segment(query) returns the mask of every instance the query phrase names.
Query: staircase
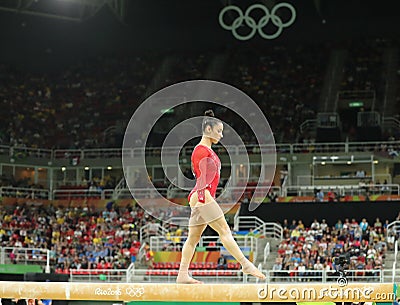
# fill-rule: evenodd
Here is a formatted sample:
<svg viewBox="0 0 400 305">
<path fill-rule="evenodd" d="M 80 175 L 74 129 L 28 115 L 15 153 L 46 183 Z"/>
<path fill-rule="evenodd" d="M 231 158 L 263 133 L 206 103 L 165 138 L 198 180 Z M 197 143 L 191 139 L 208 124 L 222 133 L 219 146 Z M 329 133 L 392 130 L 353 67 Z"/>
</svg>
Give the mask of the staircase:
<svg viewBox="0 0 400 305">
<path fill-rule="evenodd" d="M 383 79 L 384 83 L 383 85 L 384 89 L 384 97 L 382 103 L 379 103 L 382 105 L 382 109 L 379 109 L 382 114 L 386 117 L 390 117 L 394 113 L 396 113 L 396 94 L 398 89 L 397 72 L 399 61 L 398 48 L 387 48 L 384 53 L 383 57 L 384 63 L 384 75 Z"/>
<path fill-rule="evenodd" d="M 113 199 L 115 200 L 120 198 L 121 197 L 120 195 L 125 192 L 126 193 L 127 186 L 125 178 L 123 177 L 116 186 L 113 193 Z"/>
<path fill-rule="evenodd" d="M 386 254 L 385 261 L 384 259 L 385 269 L 389 269 L 392 268 L 393 264 L 396 260 L 395 253 L 394 251 L 387 251 Z"/>
<path fill-rule="evenodd" d="M 280 243 L 282 239 L 283 229 L 279 224 L 273 223 L 269 223 L 263 222 L 260 218 L 253 216 L 239 216 L 239 213 L 236 213 L 234 221 L 234 231 L 247 231 L 251 229 L 255 232 L 257 232 L 263 236 L 263 238 L 257 238 L 257 252 L 255 255 L 255 264 L 257 267 L 260 263 L 263 269 L 271 269 L 274 263 L 277 256 L 277 248 Z M 269 255 L 265 258 L 266 254 L 265 249 L 269 242 Z"/>
<path fill-rule="evenodd" d="M 278 253 L 277 250 L 279 245 L 281 241 L 276 239 L 269 239 L 268 241 L 270 244 L 270 253 L 265 263 L 263 261 L 262 267 L 263 265 L 263 269 L 267 270 L 271 270 L 274 264 L 277 257 L 278 257 Z"/>
<path fill-rule="evenodd" d="M 343 75 L 343 69 L 345 61 L 347 57 L 347 51 L 342 49 L 332 50 L 330 57 L 324 80 L 324 85 L 321 92 L 321 96 L 319 106 L 319 112 L 337 112 L 337 93 L 339 90 L 340 83 L 342 79 Z"/>
</svg>

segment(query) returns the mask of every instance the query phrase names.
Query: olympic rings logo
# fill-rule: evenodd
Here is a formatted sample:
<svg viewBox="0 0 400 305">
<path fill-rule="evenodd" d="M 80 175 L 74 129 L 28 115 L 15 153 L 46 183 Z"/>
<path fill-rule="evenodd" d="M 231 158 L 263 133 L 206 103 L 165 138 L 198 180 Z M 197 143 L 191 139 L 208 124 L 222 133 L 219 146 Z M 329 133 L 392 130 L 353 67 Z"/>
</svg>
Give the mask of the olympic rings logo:
<svg viewBox="0 0 400 305">
<path fill-rule="evenodd" d="M 257 31 L 262 38 L 271 40 L 280 36 L 284 28 L 288 27 L 293 24 L 296 18 L 296 10 L 291 4 L 282 2 L 274 6 L 270 12 L 268 8 L 261 4 L 254 4 L 247 8 L 244 14 L 242 10 L 238 7 L 233 5 L 229 5 L 222 9 L 219 15 L 219 23 L 223 29 L 232 31 L 233 36 L 237 39 L 243 41 L 251 39 L 255 35 Z M 276 13 L 280 8 L 286 8 L 290 10 L 291 17 L 288 21 L 284 22 L 282 20 Z M 223 20 L 224 16 L 229 11 L 235 11 L 239 16 L 233 21 L 231 25 L 227 25 Z M 270 20 L 277 28 L 276 32 L 272 34 L 268 34 L 263 31 L 263 28 L 268 25 Z M 257 23 L 255 19 L 250 16 L 251 12 L 256 9 L 263 10 L 264 14 Z M 243 21 L 251 29 L 250 33 L 246 35 L 242 35 L 238 33 L 238 29 L 243 25 Z"/>
<path fill-rule="evenodd" d="M 126 294 L 130 296 L 131 297 L 141 297 L 144 293 L 144 288 L 126 288 Z"/>
</svg>

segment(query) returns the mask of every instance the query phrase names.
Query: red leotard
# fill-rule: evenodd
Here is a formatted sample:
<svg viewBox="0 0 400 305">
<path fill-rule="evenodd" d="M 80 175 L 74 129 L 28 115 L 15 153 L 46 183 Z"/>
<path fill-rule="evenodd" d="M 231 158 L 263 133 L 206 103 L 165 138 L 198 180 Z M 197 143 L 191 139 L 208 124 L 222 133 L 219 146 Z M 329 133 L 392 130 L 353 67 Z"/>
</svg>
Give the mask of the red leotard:
<svg viewBox="0 0 400 305">
<path fill-rule="evenodd" d="M 219 183 L 220 175 L 221 163 L 219 158 L 214 151 L 206 146 L 198 144 L 194 149 L 191 157 L 192 167 L 193 173 L 196 179 L 196 184 L 194 188 L 190 193 L 188 197 L 189 202 L 191 195 L 195 192 L 197 192 L 199 202 L 205 203 L 205 191 L 207 188 L 210 192 L 211 196 L 215 198 L 217 187 Z"/>
</svg>

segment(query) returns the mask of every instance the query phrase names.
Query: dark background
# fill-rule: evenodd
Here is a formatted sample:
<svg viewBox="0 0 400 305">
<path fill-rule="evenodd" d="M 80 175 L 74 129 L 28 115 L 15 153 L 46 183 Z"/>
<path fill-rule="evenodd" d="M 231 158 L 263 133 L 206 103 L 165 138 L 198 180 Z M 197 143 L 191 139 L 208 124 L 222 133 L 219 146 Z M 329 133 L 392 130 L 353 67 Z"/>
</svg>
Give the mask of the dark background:
<svg viewBox="0 0 400 305">
<path fill-rule="evenodd" d="M 256 216 L 267 222 L 277 222 L 282 223 L 284 219 L 288 220 L 290 225 L 292 220 L 302 220 L 305 226 L 310 226 L 314 219 L 320 220 L 325 219 L 330 226 L 334 226 L 339 218 L 342 222 L 347 218 L 351 219 L 354 218 L 359 222 L 362 218 L 366 218 L 369 224 L 374 224 L 378 216 L 383 224 L 387 218 L 390 222 L 394 221 L 399 213 L 399 202 L 382 202 L 376 201 L 374 202 L 348 202 L 318 203 L 314 202 L 304 203 L 267 203 L 261 204 L 255 211 L 250 212 L 247 205 L 242 203 L 240 213 L 241 216 Z"/>
<path fill-rule="evenodd" d="M 258 37 L 242 42 L 235 39 L 230 31 L 222 29 L 218 21 L 219 12 L 226 5 L 227 1 L 209 0 L 167 0 L 127 0 L 127 12 L 124 22 L 120 21 L 108 7 L 103 7 L 95 16 L 78 23 L 0 11 L 0 53 L 1 61 L 29 68 L 54 70 L 83 58 L 108 54 L 134 54 L 145 52 L 176 50 L 188 51 L 193 50 L 208 50 L 228 48 L 267 48 L 274 44 L 322 41 L 335 41 L 379 36 L 396 37 L 400 32 L 400 19 L 397 15 L 396 1 L 346 1 L 342 0 L 328 1 L 317 0 L 287 1 L 293 3 L 297 13 L 297 18 L 294 24 L 284 30 L 281 36 L 274 40 L 265 40 Z M 244 11 L 249 5 L 249 1 L 231 1 L 231 3 L 240 6 Z M 54 1 L 54 5 L 60 5 L 68 0 Z M 270 6 L 271 0 L 250 3 L 265 3 Z"/>
</svg>

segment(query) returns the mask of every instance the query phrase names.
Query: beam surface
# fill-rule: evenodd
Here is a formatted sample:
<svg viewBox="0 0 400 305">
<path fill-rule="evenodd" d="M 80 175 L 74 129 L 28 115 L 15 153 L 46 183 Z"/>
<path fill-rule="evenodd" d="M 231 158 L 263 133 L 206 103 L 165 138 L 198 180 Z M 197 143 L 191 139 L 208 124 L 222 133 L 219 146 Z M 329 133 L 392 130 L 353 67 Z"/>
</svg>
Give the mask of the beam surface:
<svg viewBox="0 0 400 305">
<path fill-rule="evenodd" d="M 164 283 L 88 283 L 66 282 L 5 282 L 0 282 L 0 298 L 10 298 L 25 299 L 29 298 L 63 300 L 135 301 L 154 301 L 231 302 L 291 302 L 314 301 L 333 301 L 337 302 L 356 301 L 362 302 L 389 301 L 394 297 L 394 285 L 390 283 L 351 283 L 343 287 L 333 283 L 320 284 L 312 283 L 276 284 L 201 284 L 197 285 Z"/>
</svg>

